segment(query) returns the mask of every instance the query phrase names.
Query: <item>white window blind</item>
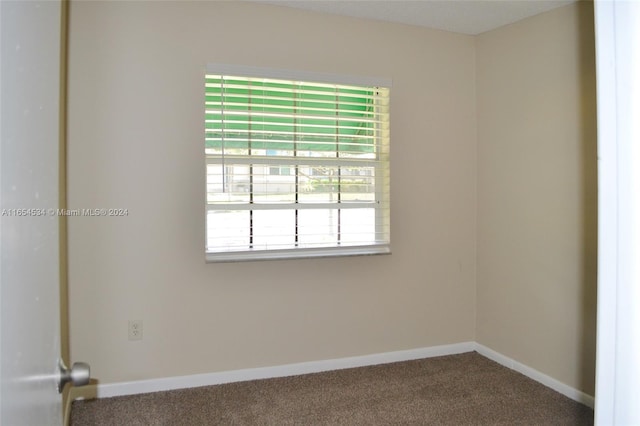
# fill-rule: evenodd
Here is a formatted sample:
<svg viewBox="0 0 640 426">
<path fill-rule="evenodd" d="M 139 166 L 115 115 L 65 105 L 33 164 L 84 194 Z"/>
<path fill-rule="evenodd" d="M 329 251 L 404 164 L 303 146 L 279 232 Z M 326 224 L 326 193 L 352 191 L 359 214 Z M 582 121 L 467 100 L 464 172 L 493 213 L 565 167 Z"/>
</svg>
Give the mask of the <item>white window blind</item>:
<svg viewBox="0 0 640 426">
<path fill-rule="evenodd" d="M 316 82 L 264 77 L 210 72 L 205 75 L 205 109 L 206 203 L 206 252 L 208 261 L 216 261 L 386 253 L 390 252 L 389 87 Z"/>
</svg>

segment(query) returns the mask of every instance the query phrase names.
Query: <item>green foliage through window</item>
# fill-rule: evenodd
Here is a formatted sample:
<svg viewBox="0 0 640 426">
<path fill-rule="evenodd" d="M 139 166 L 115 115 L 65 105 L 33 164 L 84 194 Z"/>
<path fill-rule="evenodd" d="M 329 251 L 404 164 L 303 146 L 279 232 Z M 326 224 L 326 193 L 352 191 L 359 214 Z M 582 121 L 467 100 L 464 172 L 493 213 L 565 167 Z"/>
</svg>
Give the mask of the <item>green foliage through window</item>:
<svg viewBox="0 0 640 426">
<path fill-rule="evenodd" d="M 374 136 L 377 119 L 374 111 L 375 91 L 327 84 L 295 83 L 280 82 L 273 80 L 230 77 L 206 75 L 205 90 L 207 112 L 205 117 L 206 147 L 217 149 L 266 149 L 312 151 L 374 152 Z"/>
</svg>

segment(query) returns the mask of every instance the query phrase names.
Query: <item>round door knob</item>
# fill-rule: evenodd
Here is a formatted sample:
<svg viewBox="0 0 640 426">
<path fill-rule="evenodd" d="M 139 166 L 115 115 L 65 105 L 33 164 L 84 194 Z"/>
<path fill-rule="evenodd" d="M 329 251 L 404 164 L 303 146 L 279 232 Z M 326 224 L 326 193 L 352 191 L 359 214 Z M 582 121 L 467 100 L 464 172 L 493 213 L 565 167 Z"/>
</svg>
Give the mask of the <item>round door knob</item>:
<svg viewBox="0 0 640 426">
<path fill-rule="evenodd" d="M 66 383 L 71 383 L 75 386 L 83 386 L 89 384 L 90 378 L 90 368 L 89 364 L 82 362 L 77 362 L 72 365 L 71 369 L 67 368 L 63 361 L 59 360 L 59 368 L 58 391 L 61 393 Z"/>
</svg>

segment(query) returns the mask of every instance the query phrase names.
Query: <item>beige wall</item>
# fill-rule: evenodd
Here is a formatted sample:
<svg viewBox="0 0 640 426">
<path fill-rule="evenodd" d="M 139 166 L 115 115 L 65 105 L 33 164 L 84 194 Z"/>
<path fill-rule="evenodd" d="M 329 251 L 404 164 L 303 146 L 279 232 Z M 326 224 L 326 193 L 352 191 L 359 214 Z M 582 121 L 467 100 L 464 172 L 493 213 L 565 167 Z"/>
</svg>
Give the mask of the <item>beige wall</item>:
<svg viewBox="0 0 640 426">
<path fill-rule="evenodd" d="M 472 37 L 406 26 L 315 14 L 271 6 L 228 2 L 71 2 L 69 62 L 69 208 L 121 207 L 130 209 L 126 218 L 69 218 L 69 271 L 71 359 L 90 361 L 93 375 L 103 383 L 201 373 L 344 357 L 474 340 L 475 323 L 476 163 L 475 45 Z M 333 259 L 209 264 L 204 263 L 203 72 L 207 63 L 228 63 L 392 78 L 392 255 Z M 127 319 L 144 319 L 144 341 L 127 341 Z"/>
<path fill-rule="evenodd" d="M 477 341 L 571 386 L 594 395 L 596 267 L 597 246 L 595 72 L 592 4 L 580 3 L 553 11 L 477 37 L 478 189 Z"/>
<path fill-rule="evenodd" d="M 239 369 L 368 354 L 474 340 L 580 390 L 593 394 L 595 343 L 596 214 L 595 101 L 592 6 L 587 3 L 568 6 L 474 38 L 440 31 L 311 13 L 265 5 L 186 1 L 178 2 L 72 2 L 70 19 L 68 180 L 70 208 L 128 207 L 128 218 L 69 218 L 69 278 L 71 359 L 91 361 L 93 375 L 103 383 Z M 392 78 L 392 255 L 333 259 L 204 264 L 203 72 L 206 64 L 215 62 Z M 144 341 L 127 341 L 127 319 L 144 319 Z"/>
</svg>

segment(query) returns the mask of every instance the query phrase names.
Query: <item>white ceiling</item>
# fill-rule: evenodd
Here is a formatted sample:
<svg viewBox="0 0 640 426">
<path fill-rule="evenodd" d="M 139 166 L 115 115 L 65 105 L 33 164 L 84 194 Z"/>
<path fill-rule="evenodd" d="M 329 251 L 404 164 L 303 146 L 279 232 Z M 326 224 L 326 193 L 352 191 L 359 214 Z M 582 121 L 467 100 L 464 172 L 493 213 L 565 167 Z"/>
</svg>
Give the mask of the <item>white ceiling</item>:
<svg viewBox="0 0 640 426">
<path fill-rule="evenodd" d="M 325 13 L 408 24 L 472 35 L 476 35 L 523 19 L 546 11 L 572 3 L 577 0 L 253 0 L 255 1 Z"/>
</svg>

